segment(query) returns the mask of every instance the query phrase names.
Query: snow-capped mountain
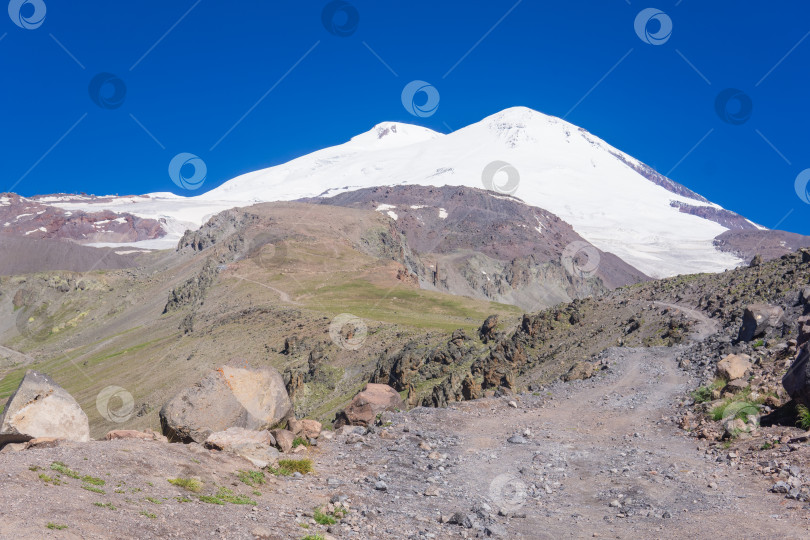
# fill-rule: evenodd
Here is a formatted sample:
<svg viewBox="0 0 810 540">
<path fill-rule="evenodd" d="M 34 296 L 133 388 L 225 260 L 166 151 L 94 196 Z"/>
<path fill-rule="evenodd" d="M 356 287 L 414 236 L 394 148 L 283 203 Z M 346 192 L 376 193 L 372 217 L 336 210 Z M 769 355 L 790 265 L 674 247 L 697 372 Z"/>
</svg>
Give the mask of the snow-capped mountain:
<svg viewBox="0 0 810 540">
<path fill-rule="evenodd" d="M 151 240 L 147 247 L 172 246 L 184 229 L 201 225 L 212 214 L 228 208 L 262 202 L 298 200 L 305 197 L 330 196 L 362 188 L 391 185 L 469 186 L 510 193 L 531 205 L 548 210 L 572 225 L 576 232 L 603 251 L 613 253 L 651 277 L 661 277 L 685 273 L 720 271 L 737 266 L 743 261 L 734 254 L 716 249 L 713 239 L 731 229 L 762 229 L 749 221 L 710 202 L 584 130 L 563 120 L 521 107 L 507 109 L 448 135 L 404 123 L 383 123 L 341 145 L 320 150 L 281 165 L 239 176 L 204 194 L 187 198 L 159 192 L 146 197 L 106 198 L 101 202 L 86 201 L 52 202 L 66 210 L 97 211 L 107 209 L 146 218 L 162 220 L 168 233 L 162 240 Z"/>
</svg>

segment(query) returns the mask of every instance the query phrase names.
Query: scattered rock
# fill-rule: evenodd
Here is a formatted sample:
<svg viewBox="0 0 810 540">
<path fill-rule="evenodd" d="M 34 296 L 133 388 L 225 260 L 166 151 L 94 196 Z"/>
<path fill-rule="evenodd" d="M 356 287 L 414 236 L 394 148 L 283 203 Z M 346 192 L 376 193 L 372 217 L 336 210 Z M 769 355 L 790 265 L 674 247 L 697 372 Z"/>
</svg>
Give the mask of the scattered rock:
<svg viewBox="0 0 810 540">
<path fill-rule="evenodd" d="M 749 356 L 744 354 L 730 354 L 721 359 L 717 364 L 717 375 L 722 378 L 729 380 L 741 379 L 745 377 L 750 370 L 752 365 Z"/>
<path fill-rule="evenodd" d="M 112 430 L 106 434 L 105 439 L 109 441 L 114 440 L 128 439 L 141 440 L 151 440 L 165 442 L 169 442 L 166 437 L 151 430 L 148 429 L 143 431 L 131 430 Z"/>
<path fill-rule="evenodd" d="M 298 420 L 293 417 L 288 421 L 288 429 L 296 436 L 301 436 L 310 439 L 316 439 L 319 437 L 322 430 L 322 424 L 314 420 L 306 419 Z"/>
<path fill-rule="evenodd" d="M 368 426 L 372 424 L 378 414 L 384 411 L 392 411 L 403 408 L 402 400 L 397 392 L 389 385 L 368 383 L 362 391 L 355 396 L 345 410 L 338 413 L 335 422 L 336 428 L 346 425 L 353 425 Z"/>
<path fill-rule="evenodd" d="M 288 453 L 292 450 L 295 436 L 291 431 L 287 430 L 273 430 L 272 434 L 276 441 L 277 446 L 283 453 Z"/>
<path fill-rule="evenodd" d="M 275 441 L 270 432 L 250 430 L 234 427 L 224 431 L 212 433 L 205 441 L 204 446 L 208 448 L 232 453 L 248 459 L 256 467 L 263 468 L 277 460 L 280 453 L 273 446 Z"/>
</svg>

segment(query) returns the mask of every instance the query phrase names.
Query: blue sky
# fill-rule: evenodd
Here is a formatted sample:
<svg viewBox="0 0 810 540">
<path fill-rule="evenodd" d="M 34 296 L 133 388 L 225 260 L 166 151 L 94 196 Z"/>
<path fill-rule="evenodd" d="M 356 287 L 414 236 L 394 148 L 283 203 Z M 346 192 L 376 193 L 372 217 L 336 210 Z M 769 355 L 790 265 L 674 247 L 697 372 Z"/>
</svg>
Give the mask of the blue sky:
<svg viewBox="0 0 810 540">
<path fill-rule="evenodd" d="M 810 206 L 797 197 L 793 180 L 810 165 L 807 86 L 810 57 L 810 7 L 798 0 L 768 5 L 759 2 L 674 0 L 641 3 L 637 0 L 441 2 L 351 0 L 359 20 L 346 37 L 329 33 L 322 22 L 325 1 L 294 2 L 186 0 L 132 2 L 11 0 L 21 29 L 10 16 L 0 18 L 0 67 L 3 72 L 0 191 L 12 190 L 27 195 L 57 192 L 132 193 L 167 191 L 189 195 L 170 180 L 167 165 L 182 151 L 200 156 L 208 168 L 204 191 L 242 173 L 284 162 L 317 149 L 340 143 L 386 119 L 419 124 L 447 133 L 508 107 L 522 105 L 569 120 L 718 203 L 764 225 L 810 234 Z M 432 117 L 414 118 L 401 104 L 401 89 L 416 79 L 430 82 L 440 92 L 440 105 Z M 672 23 L 672 34 L 660 44 L 647 43 L 637 34 L 633 23 L 641 10 L 653 7 Z M 127 94 L 106 97 L 107 109 L 92 101 L 88 87 L 99 72 L 112 74 Z M 738 119 L 739 98 L 727 103 L 725 120 L 717 113 L 716 97 L 729 87 L 741 91 L 734 95 L 751 104 L 751 112 Z M 660 31 L 660 16 L 641 27 L 654 38 Z M 47 6 L 40 25 L 34 1 Z M 338 11 L 337 28 L 347 22 Z"/>
</svg>

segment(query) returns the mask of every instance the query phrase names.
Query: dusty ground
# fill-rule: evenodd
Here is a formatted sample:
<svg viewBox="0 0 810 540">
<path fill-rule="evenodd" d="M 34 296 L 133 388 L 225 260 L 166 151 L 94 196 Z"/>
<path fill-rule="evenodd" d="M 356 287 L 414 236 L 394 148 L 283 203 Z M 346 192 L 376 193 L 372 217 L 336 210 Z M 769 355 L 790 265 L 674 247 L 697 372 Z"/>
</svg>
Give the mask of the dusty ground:
<svg viewBox="0 0 810 540">
<path fill-rule="evenodd" d="M 252 488 L 237 480 L 236 471 L 251 469 L 246 461 L 193 446 L 131 441 L 97 442 L 0 455 L 0 538 L 257 538 L 302 538 L 307 534 L 349 538 L 456 538 L 467 537 L 538 538 L 807 538 L 810 533 L 810 506 L 767 492 L 772 481 L 712 452 L 674 426 L 671 420 L 690 386 L 687 374 L 678 369 L 675 360 L 680 350 L 676 348 L 612 349 L 602 357 L 605 368 L 594 380 L 554 384 L 537 393 L 459 403 L 447 409 L 417 409 L 383 418 L 389 424 L 365 433 L 342 433 L 294 457 L 309 457 L 315 462 L 315 472 L 301 478 L 268 476 L 267 484 Z M 256 505 L 210 504 L 166 481 L 176 477 L 199 477 L 205 485 L 201 494 L 213 494 L 222 486 L 255 500 Z M 63 486 L 43 482 L 39 474 L 56 475 L 50 468 L 54 461 L 63 461 L 75 471 L 105 480 L 104 495 L 82 489 L 83 480 L 63 477 Z M 342 523 L 326 527 L 311 520 L 313 509 L 342 499 L 352 510 Z M 713 332 L 712 322 L 700 317 L 695 336 L 700 339 Z M 47 529 L 48 523 L 68 526 L 61 530 Z M 111 503 L 114 509 L 93 504 Z"/>
</svg>

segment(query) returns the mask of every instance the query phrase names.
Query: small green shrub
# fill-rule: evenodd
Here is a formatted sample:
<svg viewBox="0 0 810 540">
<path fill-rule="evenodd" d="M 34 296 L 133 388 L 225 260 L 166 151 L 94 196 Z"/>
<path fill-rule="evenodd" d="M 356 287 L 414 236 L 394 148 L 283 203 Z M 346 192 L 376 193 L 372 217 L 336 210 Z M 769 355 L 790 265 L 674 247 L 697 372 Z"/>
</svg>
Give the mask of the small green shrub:
<svg viewBox="0 0 810 540">
<path fill-rule="evenodd" d="M 314 512 L 313 518 L 318 524 L 325 525 L 334 525 L 338 521 L 332 516 L 321 511 L 320 508 L 316 508 Z"/>
<path fill-rule="evenodd" d="M 310 445 L 309 441 L 305 438 L 299 436 L 294 438 L 292 445 L 293 449 L 299 446 L 302 446 L 309 447 Z"/>
<path fill-rule="evenodd" d="M 296 472 L 303 474 L 307 474 L 313 472 L 313 464 L 311 460 L 307 459 L 297 460 L 287 459 L 278 460 L 278 468 L 268 467 L 268 471 L 277 476 L 289 476 Z"/>
<path fill-rule="evenodd" d="M 63 530 L 68 528 L 68 526 L 66 525 L 56 524 L 52 522 L 48 522 L 46 526 L 48 529 L 55 530 Z"/>
<path fill-rule="evenodd" d="M 197 493 L 201 491 L 203 486 L 200 481 L 192 478 L 176 478 L 174 479 L 168 479 L 168 482 L 176 486 L 181 487 L 189 491 Z"/>
<path fill-rule="evenodd" d="M 68 467 L 62 462 L 58 461 L 54 461 L 49 468 L 71 478 L 77 479 L 81 478 L 79 474 Z"/>
</svg>

